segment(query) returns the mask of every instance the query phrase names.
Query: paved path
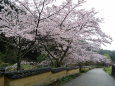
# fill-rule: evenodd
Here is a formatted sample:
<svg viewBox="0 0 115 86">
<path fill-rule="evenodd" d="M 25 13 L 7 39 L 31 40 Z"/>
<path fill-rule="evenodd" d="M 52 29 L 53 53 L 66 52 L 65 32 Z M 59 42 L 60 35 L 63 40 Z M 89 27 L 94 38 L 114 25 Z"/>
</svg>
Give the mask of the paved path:
<svg viewBox="0 0 115 86">
<path fill-rule="evenodd" d="M 94 69 L 93 69 L 88 72 L 83 74 L 75 79 L 69 82 L 62 86 L 115 86 L 115 79 L 114 79 L 106 73 L 102 70 L 104 69 L 98 68 Z"/>
</svg>

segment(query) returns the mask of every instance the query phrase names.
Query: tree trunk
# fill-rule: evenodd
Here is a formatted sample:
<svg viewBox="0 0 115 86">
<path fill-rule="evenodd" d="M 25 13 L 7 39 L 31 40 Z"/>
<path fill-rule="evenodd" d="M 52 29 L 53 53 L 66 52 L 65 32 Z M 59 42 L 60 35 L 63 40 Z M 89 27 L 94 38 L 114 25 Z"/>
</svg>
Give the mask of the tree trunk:
<svg viewBox="0 0 115 86">
<path fill-rule="evenodd" d="M 17 57 L 17 71 L 21 70 L 21 64 L 20 57 Z"/>
<path fill-rule="evenodd" d="M 58 63 L 57 62 L 56 67 L 60 67 L 62 66 Z"/>
<path fill-rule="evenodd" d="M 82 66 L 79 62 L 79 70 L 81 74 L 82 71 Z"/>
<path fill-rule="evenodd" d="M 61 65 L 57 59 L 54 64 L 55 67 L 61 67 Z"/>
</svg>

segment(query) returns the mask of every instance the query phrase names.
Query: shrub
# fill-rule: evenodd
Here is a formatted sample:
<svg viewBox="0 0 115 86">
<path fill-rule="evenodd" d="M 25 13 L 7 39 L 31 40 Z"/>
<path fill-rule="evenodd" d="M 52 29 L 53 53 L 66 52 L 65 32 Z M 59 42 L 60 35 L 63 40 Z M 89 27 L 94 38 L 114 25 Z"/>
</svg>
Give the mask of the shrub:
<svg viewBox="0 0 115 86">
<path fill-rule="evenodd" d="M 111 75 L 112 71 L 112 67 L 111 66 L 109 67 L 104 67 L 104 71 Z"/>
</svg>

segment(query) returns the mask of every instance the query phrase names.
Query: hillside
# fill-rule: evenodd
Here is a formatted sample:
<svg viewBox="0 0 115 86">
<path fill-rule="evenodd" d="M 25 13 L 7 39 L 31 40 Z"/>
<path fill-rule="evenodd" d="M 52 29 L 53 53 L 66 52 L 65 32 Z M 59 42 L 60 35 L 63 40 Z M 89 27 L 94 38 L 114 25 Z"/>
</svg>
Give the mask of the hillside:
<svg viewBox="0 0 115 86">
<path fill-rule="evenodd" d="M 102 49 L 98 51 L 99 54 L 106 55 L 110 56 L 112 61 L 115 62 L 115 50 L 104 50 Z"/>
</svg>

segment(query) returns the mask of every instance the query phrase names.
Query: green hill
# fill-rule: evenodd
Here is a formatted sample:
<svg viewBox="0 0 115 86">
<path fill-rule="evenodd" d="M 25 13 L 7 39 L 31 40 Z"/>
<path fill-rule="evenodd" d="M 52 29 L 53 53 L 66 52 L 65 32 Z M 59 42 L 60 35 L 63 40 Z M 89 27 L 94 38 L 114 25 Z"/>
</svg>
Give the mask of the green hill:
<svg viewBox="0 0 115 86">
<path fill-rule="evenodd" d="M 100 54 L 105 55 L 107 56 L 107 54 L 109 58 L 109 55 L 111 59 L 114 63 L 115 61 L 115 50 L 105 50 L 101 49 L 97 52 Z"/>
</svg>

